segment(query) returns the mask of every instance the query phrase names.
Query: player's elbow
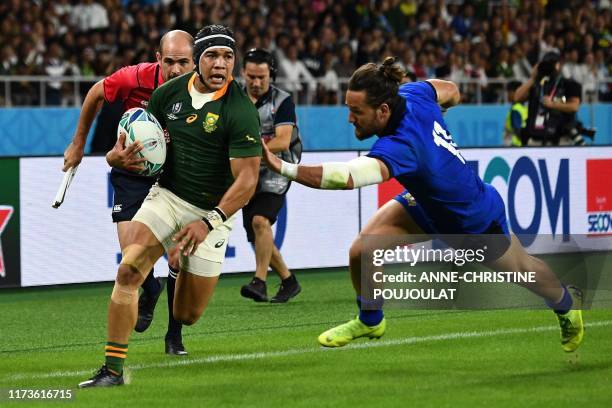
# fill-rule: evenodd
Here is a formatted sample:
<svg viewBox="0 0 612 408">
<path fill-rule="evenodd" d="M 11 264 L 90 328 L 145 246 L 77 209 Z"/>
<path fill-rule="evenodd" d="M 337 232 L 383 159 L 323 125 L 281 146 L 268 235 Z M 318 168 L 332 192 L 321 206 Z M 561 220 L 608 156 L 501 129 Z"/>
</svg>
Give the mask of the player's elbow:
<svg viewBox="0 0 612 408">
<path fill-rule="evenodd" d="M 449 93 L 450 93 L 449 97 L 450 101 L 449 102 L 449 106 L 453 106 L 459 104 L 461 100 L 461 94 L 458 86 L 453 82 L 449 82 L 450 86 Z"/>
</svg>

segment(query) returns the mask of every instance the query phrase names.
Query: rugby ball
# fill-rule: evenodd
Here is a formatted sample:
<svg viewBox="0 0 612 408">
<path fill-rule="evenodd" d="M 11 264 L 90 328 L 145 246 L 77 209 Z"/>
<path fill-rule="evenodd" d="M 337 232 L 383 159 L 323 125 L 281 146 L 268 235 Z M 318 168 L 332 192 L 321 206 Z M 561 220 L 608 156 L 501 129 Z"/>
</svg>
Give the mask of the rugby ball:
<svg viewBox="0 0 612 408">
<path fill-rule="evenodd" d="M 164 164 L 166 157 L 166 144 L 163 130 L 157 120 L 153 115 L 142 108 L 132 108 L 122 114 L 117 131 L 117 138 L 121 132 L 126 133 L 125 148 L 138 141 L 143 145 L 143 149 L 137 154 L 147 161 L 143 163 L 145 168 L 140 174 L 150 176 L 157 175 L 161 170 Z"/>
</svg>

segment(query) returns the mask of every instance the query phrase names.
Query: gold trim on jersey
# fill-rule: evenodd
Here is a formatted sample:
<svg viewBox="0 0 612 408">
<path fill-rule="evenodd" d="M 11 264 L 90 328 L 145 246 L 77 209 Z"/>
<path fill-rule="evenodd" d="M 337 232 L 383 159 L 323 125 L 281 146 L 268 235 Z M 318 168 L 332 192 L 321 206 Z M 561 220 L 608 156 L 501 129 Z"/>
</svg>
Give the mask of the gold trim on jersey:
<svg viewBox="0 0 612 408">
<path fill-rule="evenodd" d="M 211 98 L 210 101 L 213 101 L 218 99 L 225 95 L 231 82 L 233 81 L 233 77 L 231 74 L 228 79 L 226 84 L 221 88 L 213 93 Z M 195 81 L 198 74 L 194 72 L 192 76 L 188 82 L 187 89 L 190 94 L 194 86 Z"/>
</svg>

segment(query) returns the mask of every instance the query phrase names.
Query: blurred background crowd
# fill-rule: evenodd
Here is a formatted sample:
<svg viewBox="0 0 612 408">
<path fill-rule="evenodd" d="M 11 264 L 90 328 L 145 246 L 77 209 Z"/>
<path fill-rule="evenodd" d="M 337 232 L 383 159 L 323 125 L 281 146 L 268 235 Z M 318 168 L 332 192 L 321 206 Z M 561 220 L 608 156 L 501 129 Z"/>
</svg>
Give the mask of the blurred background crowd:
<svg viewBox="0 0 612 408">
<path fill-rule="evenodd" d="M 535 64 L 544 53 L 553 50 L 561 54 L 564 75 L 582 83 L 583 101 L 612 99 L 608 79 L 612 63 L 610 1 L 564 0 L 437 1 L 433 0 L 167 0 L 5 0 L 0 3 L 0 77 L 22 75 L 77 76 L 94 78 L 110 74 L 120 67 L 154 59 L 159 38 L 170 29 L 180 28 L 193 34 L 210 22 L 226 24 L 234 30 L 238 48 L 235 76 L 240 77 L 241 55 L 251 47 L 264 47 L 275 52 L 279 67 L 279 85 L 298 94 L 300 103 L 335 104 L 339 102 L 343 85 L 356 67 L 392 55 L 397 57 L 411 79 L 434 77 L 450 79 L 462 83 L 464 103 L 476 102 L 493 103 L 505 102 L 504 84 L 508 79 L 526 80 Z M 74 83 L 60 81 L 45 83 L 45 105 L 77 105 L 92 82 Z M 11 105 L 40 105 L 41 84 L 24 79 L 17 82 L 0 82 L 0 99 L 5 105 L 8 85 Z"/>
</svg>

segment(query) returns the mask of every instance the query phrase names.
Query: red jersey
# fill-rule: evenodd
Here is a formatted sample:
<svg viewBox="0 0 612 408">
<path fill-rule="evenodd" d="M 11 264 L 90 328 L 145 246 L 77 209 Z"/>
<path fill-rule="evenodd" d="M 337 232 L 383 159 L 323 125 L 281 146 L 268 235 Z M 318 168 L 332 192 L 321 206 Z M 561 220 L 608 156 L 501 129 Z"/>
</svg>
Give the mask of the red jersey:
<svg viewBox="0 0 612 408">
<path fill-rule="evenodd" d="M 119 100 L 123 102 L 125 110 L 137 107 L 146 108 L 152 92 L 160 85 L 164 82 L 159 64 L 155 63 L 142 63 L 135 65 L 123 67 L 104 79 L 103 83 L 104 89 L 104 97 L 107 102 L 112 103 Z"/>
</svg>

